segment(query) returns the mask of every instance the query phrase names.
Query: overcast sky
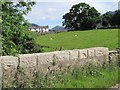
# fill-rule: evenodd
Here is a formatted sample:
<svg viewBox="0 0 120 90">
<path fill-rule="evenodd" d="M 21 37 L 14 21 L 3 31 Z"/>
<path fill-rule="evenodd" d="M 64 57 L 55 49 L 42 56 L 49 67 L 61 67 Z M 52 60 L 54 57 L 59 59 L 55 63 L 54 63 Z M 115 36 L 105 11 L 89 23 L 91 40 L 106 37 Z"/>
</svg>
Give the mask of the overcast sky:
<svg viewBox="0 0 120 90">
<path fill-rule="evenodd" d="M 44 0 L 44 2 L 40 0 L 36 0 L 36 6 L 35 4 L 32 8 L 32 11 L 29 12 L 27 16 L 24 17 L 31 23 L 34 23 L 39 25 L 42 26 L 49 25 L 49 27 L 50 29 L 55 26 L 58 25 L 62 26 L 60 25 L 62 25 L 62 20 L 63 22 L 62 16 L 69 11 L 70 8 L 74 5 L 79 3 L 84 2 L 88 4 L 93 7 L 95 7 L 98 11 L 99 12 L 102 14 L 108 11 L 113 11 L 118 9 L 118 1 L 120 1 L 120 0 Z"/>
</svg>

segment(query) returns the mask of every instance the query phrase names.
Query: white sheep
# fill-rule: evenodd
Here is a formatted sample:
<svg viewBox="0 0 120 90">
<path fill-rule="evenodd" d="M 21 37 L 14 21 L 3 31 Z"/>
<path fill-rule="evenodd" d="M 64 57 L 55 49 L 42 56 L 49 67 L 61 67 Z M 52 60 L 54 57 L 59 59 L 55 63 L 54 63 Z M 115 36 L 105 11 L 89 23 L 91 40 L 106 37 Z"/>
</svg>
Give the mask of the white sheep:
<svg viewBox="0 0 120 90">
<path fill-rule="evenodd" d="M 51 41 L 53 38 L 50 38 Z"/>
<path fill-rule="evenodd" d="M 77 35 L 74 36 L 77 37 Z"/>
</svg>

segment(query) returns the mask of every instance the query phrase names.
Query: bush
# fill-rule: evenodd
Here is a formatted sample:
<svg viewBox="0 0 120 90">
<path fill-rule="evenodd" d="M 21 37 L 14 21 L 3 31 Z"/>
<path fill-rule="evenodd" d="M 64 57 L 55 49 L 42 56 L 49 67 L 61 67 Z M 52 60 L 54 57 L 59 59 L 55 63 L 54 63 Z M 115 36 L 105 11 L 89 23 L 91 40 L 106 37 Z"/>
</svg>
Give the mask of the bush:
<svg viewBox="0 0 120 90">
<path fill-rule="evenodd" d="M 32 6 L 36 3 L 31 1 L 22 2 L 18 2 L 17 4 L 13 2 L 4 2 L 2 5 L 2 36 L 1 34 L 2 40 L 2 55 L 15 55 L 23 53 L 23 54 L 28 53 L 34 53 L 39 52 L 41 51 L 39 45 L 36 44 L 34 39 L 33 38 L 29 36 L 27 32 L 28 28 L 29 25 L 27 21 L 25 20 L 23 15 L 25 15 L 31 10 L 31 6 Z"/>
</svg>

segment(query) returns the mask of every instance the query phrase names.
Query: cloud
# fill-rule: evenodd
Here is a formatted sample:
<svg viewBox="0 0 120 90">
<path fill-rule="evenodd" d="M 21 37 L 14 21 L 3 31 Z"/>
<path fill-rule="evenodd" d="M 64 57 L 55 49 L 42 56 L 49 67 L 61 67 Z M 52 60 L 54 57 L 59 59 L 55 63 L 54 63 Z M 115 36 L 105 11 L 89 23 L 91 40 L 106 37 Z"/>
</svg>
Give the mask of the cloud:
<svg viewBox="0 0 120 90">
<path fill-rule="evenodd" d="M 120 11 L 120 0 L 118 3 L 118 8 Z"/>
<path fill-rule="evenodd" d="M 104 13 L 108 11 L 109 11 L 113 10 L 111 11 L 118 9 L 118 3 L 117 1 L 119 0 L 108 0 L 110 1 L 106 0 L 107 1 L 103 0 L 105 1 L 101 0 L 93 0 L 95 1 L 91 0 L 93 1 L 89 0 L 63 0 L 59 1 L 61 0 L 56 0 L 55 2 L 51 2 L 55 0 L 47 0 L 48 1 L 50 2 L 45 2 L 46 0 L 44 0 L 44 3 L 42 0 L 38 1 L 40 2 L 37 1 L 36 3 L 37 4 L 32 7 L 32 11 L 26 16 L 25 17 L 29 22 L 34 23 L 41 25 L 49 25 L 50 27 L 54 25 L 54 26 L 56 25 L 60 25 L 62 22 L 62 16 L 69 11 L 70 8 L 74 5 L 81 2 L 84 2 L 90 5 L 91 6 L 96 8 L 99 12 L 103 14 Z"/>
<path fill-rule="evenodd" d="M 57 9 L 53 8 L 48 8 L 47 12 L 48 12 L 52 13 L 57 11 Z"/>
<path fill-rule="evenodd" d="M 120 0 L 43 0 L 45 1 L 41 0 L 34 0 L 37 2 L 87 2 L 91 1 L 98 2 L 118 2 Z"/>
<path fill-rule="evenodd" d="M 58 13 L 56 8 L 52 7 L 50 7 L 50 4 L 44 3 L 39 3 L 41 2 L 37 3 L 36 4 L 33 8 L 32 6 L 32 11 L 30 13 L 29 12 L 27 16 L 24 17 L 30 21 L 34 21 L 37 22 L 43 20 L 52 20 L 56 19 L 56 18 L 55 14 Z"/>
<path fill-rule="evenodd" d="M 55 12 L 56 14 L 57 10 L 58 9 L 53 8 L 49 8 L 45 10 L 44 9 L 43 14 L 40 15 L 43 16 L 39 19 L 44 20 L 55 20 L 56 19 L 54 15 Z"/>
<path fill-rule="evenodd" d="M 102 14 L 106 13 L 108 11 L 113 11 L 118 9 L 118 5 L 117 7 L 118 3 L 116 2 L 90 2 L 89 4 L 94 7 Z"/>
<path fill-rule="evenodd" d="M 60 20 L 62 16 L 66 11 L 66 5 L 68 4 L 61 3 L 51 2 L 53 3 L 49 2 L 37 2 L 35 6 L 31 8 L 33 9 L 32 10 L 25 18 L 29 20 L 30 21 L 35 21 L 36 22 L 44 20 L 54 20 L 60 18 Z M 67 10 L 69 9 L 68 7 Z"/>
<path fill-rule="evenodd" d="M 53 15 L 56 13 L 57 13 L 57 9 L 53 8 L 47 8 L 49 9 L 45 10 L 41 18 L 43 20 L 55 20 L 57 18 Z"/>
<path fill-rule="evenodd" d="M 45 15 L 40 19 L 43 20 L 55 20 L 56 18 L 54 16 L 50 15 Z"/>
</svg>

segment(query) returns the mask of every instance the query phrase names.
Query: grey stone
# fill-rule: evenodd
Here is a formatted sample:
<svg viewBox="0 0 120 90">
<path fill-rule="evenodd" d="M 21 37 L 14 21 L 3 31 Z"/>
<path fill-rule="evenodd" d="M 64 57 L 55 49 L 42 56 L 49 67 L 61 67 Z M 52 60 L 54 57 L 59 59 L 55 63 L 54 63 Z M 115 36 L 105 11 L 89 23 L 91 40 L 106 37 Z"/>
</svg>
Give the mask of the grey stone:
<svg viewBox="0 0 120 90">
<path fill-rule="evenodd" d="M 65 51 L 54 51 L 56 52 L 44 53 L 37 53 L 38 59 L 38 70 L 42 72 L 48 72 L 50 68 L 54 66 L 54 67 L 58 67 L 59 66 L 59 62 L 64 61 L 65 61 L 69 60 L 69 52 Z"/>
<path fill-rule="evenodd" d="M 18 56 L 20 61 L 20 66 L 19 64 L 20 68 L 23 68 L 23 71 L 26 75 L 27 76 L 31 78 L 33 75 L 34 77 L 34 70 L 36 70 L 37 60 L 37 55 L 35 54 L 22 54 Z"/>
<path fill-rule="evenodd" d="M 36 66 L 36 61 L 37 57 L 36 54 L 22 54 L 18 56 L 20 60 L 20 66 L 23 67 L 32 67 Z"/>
<path fill-rule="evenodd" d="M 95 51 L 95 55 L 98 56 L 105 55 L 109 55 L 109 49 L 104 47 L 95 47 L 94 49 Z"/>
<path fill-rule="evenodd" d="M 63 60 L 69 61 L 70 57 L 69 56 L 69 52 L 67 51 L 56 51 L 54 52 L 53 52 L 55 56 L 55 57 L 57 60 L 58 61 L 65 61 Z"/>
<path fill-rule="evenodd" d="M 78 60 L 78 56 L 79 58 L 78 54 L 78 50 L 68 50 L 70 57 L 69 55 L 71 61 L 72 60 Z"/>
<path fill-rule="evenodd" d="M 87 50 L 88 49 L 81 49 L 78 51 L 79 55 L 79 59 L 87 58 L 88 57 L 87 53 L 88 55 Z"/>
<path fill-rule="evenodd" d="M 2 68 L 3 74 L 2 79 L 3 77 L 3 86 L 4 88 L 7 87 L 8 84 L 10 88 L 11 87 L 14 85 L 12 85 L 15 80 L 16 80 L 15 77 L 17 70 L 18 62 L 18 58 L 17 57 L 9 56 L 2 56 L 1 59 Z"/>
<path fill-rule="evenodd" d="M 46 53 L 39 53 L 35 54 L 37 55 L 37 70 L 40 72 L 45 74 L 46 73 L 49 71 L 49 66 L 50 68 L 53 64 L 53 61 L 54 53 L 48 53 L 50 52 Z"/>
<path fill-rule="evenodd" d="M 1 58 L 2 66 L 4 70 L 7 70 L 11 67 L 17 68 L 18 64 L 18 57 L 8 56 L 2 56 Z"/>
<path fill-rule="evenodd" d="M 93 48 L 91 48 L 87 50 L 87 56 L 90 57 L 94 57 L 95 55 L 95 49 Z"/>
<path fill-rule="evenodd" d="M 54 53 L 38 53 L 36 54 L 38 58 L 38 65 L 45 64 L 50 64 L 54 61 L 53 60 Z"/>
</svg>

